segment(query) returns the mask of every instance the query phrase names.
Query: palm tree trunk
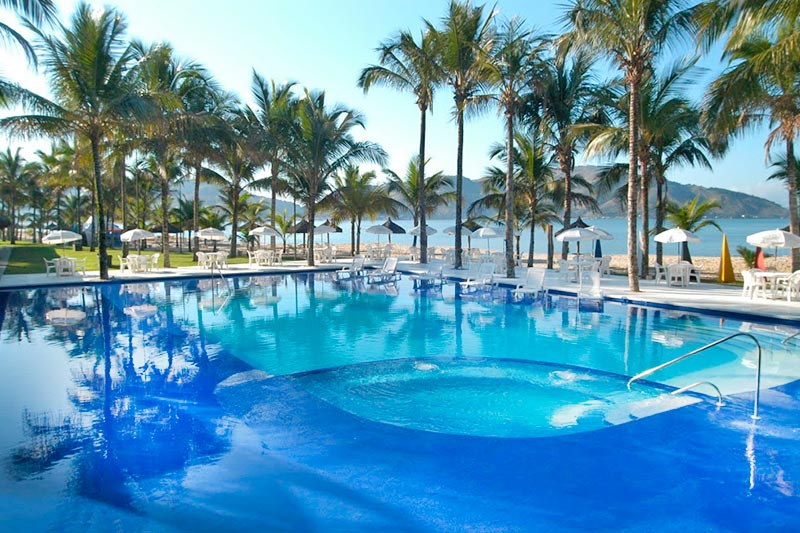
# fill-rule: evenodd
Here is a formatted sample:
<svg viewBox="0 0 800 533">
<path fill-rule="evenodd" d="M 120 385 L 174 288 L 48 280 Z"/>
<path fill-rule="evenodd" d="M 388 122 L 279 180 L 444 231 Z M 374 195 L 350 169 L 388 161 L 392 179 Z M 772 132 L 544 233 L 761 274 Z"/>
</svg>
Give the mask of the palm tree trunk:
<svg viewBox="0 0 800 533">
<path fill-rule="evenodd" d="M 507 277 L 511 278 L 515 277 L 515 268 L 513 243 L 514 235 L 514 184 L 513 167 L 514 163 L 513 140 L 513 115 L 514 111 L 510 106 L 506 108 L 505 116 L 506 120 L 506 143 L 507 165 L 505 181 L 505 214 L 504 218 L 505 228 L 505 251 L 506 273 Z"/>
<path fill-rule="evenodd" d="M 564 176 L 564 206 L 562 223 L 564 228 L 568 227 L 571 222 L 572 184 L 571 180 L 572 160 L 571 152 L 565 153 L 563 149 L 559 149 L 558 158 L 559 166 Z M 561 258 L 566 260 L 568 256 L 569 246 L 569 242 L 565 241 L 562 244 Z"/>
<path fill-rule="evenodd" d="M 663 227 L 665 218 L 666 208 L 664 185 L 664 179 L 662 171 L 657 167 L 656 174 L 656 232 L 660 232 L 664 229 Z M 663 244 L 659 242 L 656 242 L 656 260 L 658 264 L 663 265 Z"/>
<path fill-rule="evenodd" d="M 239 192 L 238 179 L 234 179 L 232 184 L 233 190 L 232 189 L 231 221 L 231 239 L 230 254 L 231 258 L 236 257 L 237 249 L 238 222 L 239 214 Z"/>
<path fill-rule="evenodd" d="M 351 246 L 350 255 L 351 257 L 356 255 L 356 217 L 351 217 L 350 221 L 351 223 Z"/>
<path fill-rule="evenodd" d="M 356 253 L 360 254 L 360 240 L 361 230 L 362 218 L 359 216 L 357 220 L 356 237 Z"/>
<path fill-rule="evenodd" d="M 106 242 L 106 234 L 103 199 L 102 194 L 101 160 L 99 150 L 99 139 L 93 134 L 90 139 L 94 170 L 94 194 L 97 204 L 99 229 L 98 227 L 98 255 L 100 275 L 100 279 L 108 279 L 108 260 Z"/>
<path fill-rule="evenodd" d="M 427 263 L 427 249 L 428 243 L 426 225 L 426 199 L 425 176 L 425 151 L 426 129 L 426 116 L 427 106 L 420 105 L 420 126 L 419 149 L 418 172 L 418 197 L 419 221 L 420 233 L 419 237 L 420 247 L 420 263 L 424 264 Z"/>
<path fill-rule="evenodd" d="M 456 190 L 455 227 L 455 254 L 454 265 L 457 269 L 462 267 L 462 245 L 461 241 L 462 231 L 462 206 L 463 200 L 462 196 L 463 192 L 463 142 L 464 126 L 463 103 L 456 99 L 457 117 L 457 158 L 456 181 Z"/>
<path fill-rule="evenodd" d="M 800 220 L 798 216 L 797 183 L 797 170 L 795 166 L 795 160 L 792 137 L 788 137 L 786 141 L 787 175 L 787 187 L 789 198 L 788 208 L 789 206 L 790 232 L 796 234 L 800 234 Z M 796 249 L 791 249 L 791 263 L 793 272 L 800 269 L 800 250 Z"/>
<path fill-rule="evenodd" d="M 162 234 L 161 238 L 163 263 L 164 268 L 171 267 L 169 249 L 170 249 L 169 236 L 169 180 L 167 170 L 163 164 L 159 164 L 158 168 L 161 175 L 160 178 L 161 186 Z M 163 157 L 161 161 L 165 161 L 167 157 Z"/>
<path fill-rule="evenodd" d="M 270 165 L 271 167 L 271 208 L 270 223 L 272 228 L 275 228 L 276 220 L 277 200 L 279 164 L 276 160 L 272 160 Z M 270 247 L 274 252 L 276 245 L 276 238 L 274 235 L 270 237 Z"/>
<path fill-rule="evenodd" d="M 199 199 L 202 168 L 202 164 L 200 161 L 196 161 L 194 166 L 195 170 L 194 196 L 193 199 L 193 218 L 192 225 L 194 233 L 194 240 L 193 249 L 194 255 L 193 260 L 196 261 L 197 259 L 196 255 L 199 249 L 199 237 L 196 235 L 199 230 L 199 219 L 200 197 Z"/>
<path fill-rule="evenodd" d="M 641 185 L 640 192 L 640 206 L 642 233 L 640 237 L 640 246 L 642 251 L 642 255 L 640 259 L 640 278 L 647 279 L 649 272 L 649 181 L 648 164 L 649 156 L 643 149 L 640 159 L 640 181 Z"/>
<path fill-rule="evenodd" d="M 627 222 L 628 236 L 627 240 L 628 252 L 628 271 L 629 289 L 633 292 L 639 292 L 637 249 L 637 218 L 638 166 L 638 125 L 639 112 L 638 104 L 640 75 L 632 72 L 629 76 L 630 95 L 629 102 L 629 146 L 628 205 Z"/>
<path fill-rule="evenodd" d="M 553 225 L 548 223 L 546 232 L 547 234 L 547 261 L 546 268 L 552 270 L 553 268 L 554 250 Z"/>
<path fill-rule="evenodd" d="M 97 238 L 97 229 L 98 223 L 97 219 L 101 217 L 100 213 L 97 209 L 97 198 L 96 192 L 91 195 L 91 200 L 90 207 L 92 215 L 92 220 L 90 232 L 91 238 L 90 247 L 90 251 L 95 251 Z"/>
<path fill-rule="evenodd" d="M 122 222 L 123 231 L 128 230 L 128 203 L 126 200 L 126 192 L 125 165 L 125 156 L 124 154 L 117 158 L 116 165 L 117 176 L 120 180 L 120 184 L 121 190 L 120 194 L 121 198 Z M 126 242 L 122 242 L 122 256 L 127 257 L 129 249 L 129 244 Z"/>
<path fill-rule="evenodd" d="M 308 266 L 315 266 L 314 257 L 314 232 L 316 204 L 315 197 L 316 199 L 316 190 L 309 190 L 309 199 L 307 203 L 307 215 L 309 224 L 308 233 L 307 262 Z"/>
<path fill-rule="evenodd" d="M 529 245 L 527 266 L 528 268 L 533 267 L 534 255 L 535 226 L 534 221 L 535 220 L 536 202 L 531 202 L 529 207 L 530 225 L 530 240 Z"/>
</svg>

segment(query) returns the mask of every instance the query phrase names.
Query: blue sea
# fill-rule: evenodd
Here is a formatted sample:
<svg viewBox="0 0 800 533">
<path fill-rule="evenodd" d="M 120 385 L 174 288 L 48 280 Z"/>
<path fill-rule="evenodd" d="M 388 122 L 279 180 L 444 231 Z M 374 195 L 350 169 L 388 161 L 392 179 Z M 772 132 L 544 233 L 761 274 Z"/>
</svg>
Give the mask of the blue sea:
<svg viewBox="0 0 800 533">
<path fill-rule="evenodd" d="M 721 251 L 722 237 L 726 233 L 731 254 L 735 256 L 737 246 L 746 246 L 746 235 L 769 229 L 782 228 L 788 225 L 788 219 L 774 218 L 755 219 L 751 218 L 714 219 L 723 231 L 710 226 L 702 229 L 696 234 L 702 241 L 690 244 L 690 250 L 693 256 L 719 256 Z M 597 226 L 614 236 L 613 240 L 602 242 L 603 254 L 625 254 L 627 249 L 627 221 L 623 218 L 612 218 L 594 219 L 586 217 L 582 219 L 588 224 Z M 428 221 L 428 225 L 438 230 L 437 234 L 429 237 L 429 246 L 454 246 L 454 237 L 442 233 L 443 229 L 453 225 L 453 219 Z M 381 219 L 374 221 L 362 221 L 361 244 L 380 242 L 384 243 L 388 242 L 386 234 L 380 236 L 368 233 L 366 229 L 373 225 L 382 223 L 385 219 Z M 344 232 L 330 235 L 330 244 L 350 246 L 350 224 L 343 221 L 340 225 Z M 503 238 L 489 239 L 472 239 L 472 246 L 482 248 L 489 247 L 496 252 L 503 249 Z M 537 227 L 534 238 L 534 254 L 544 254 L 547 250 L 546 234 Z M 392 243 L 411 245 L 413 241 L 413 235 L 392 235 Z M 527 253 L 529 240 L 529 230 L 525 230 L 521 236 L 521 251 Z M 409 231 L 413 226 L 412 220 L 394 220 L 402 227 Z M 678 244 L 667 244 L 664 249 L 666 254 L 678 253 Z M 317 242 L 321 239 L 328 243 L 328 235 L 317 237 Z M 651 253 L 655 253 L 655 241 L 651 239 Z M 294 237 L 290 235 L 286 240 L 291 243 Z M 302 235 L 297 235 L 298 242 L 302 242 Z M 553 231 L 558 231 L 561 225 L 556 225 Z M 651 228 L 655 226 L 655 221 L 650 221 Z M 319 220 L 316 225 L 320 224 L 325 220 Z M 497 228 L 502 234 L 503 228 Z M 463 245 L 467 246 L 466 237 Z"/>
</svg>

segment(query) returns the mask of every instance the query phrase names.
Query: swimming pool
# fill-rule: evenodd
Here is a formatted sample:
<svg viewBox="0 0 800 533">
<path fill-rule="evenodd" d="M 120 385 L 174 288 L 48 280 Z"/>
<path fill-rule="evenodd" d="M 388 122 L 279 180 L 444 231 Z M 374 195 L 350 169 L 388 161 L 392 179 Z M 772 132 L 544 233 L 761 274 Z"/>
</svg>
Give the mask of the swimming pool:
<svg viewBox="0 0 800 533">
<path fill-rule="evenodd" d="M 463 299 L 451 283 L 439 291 L 414 291 L 406 279 L 395 285 L 337 283 L 327 274 L 288 275 L 193 280 L 0 292 L 0 383 L 3 471 L 0 475 L 0 524 L 7 529 L 115 529 L 134 530 L 217 529 L 342 530 L 517 530 L 588 529 L 703 530 L 797 529 L 799 459 L 796 417 L 800 403 L 800 369 L 794 325 L 745 322 L 684 311 L 598 302 L 578 306 L 574 299 L 556 295 L 543 301 L 511 303 L 504 289 Z M 753 333 L 764 346 L 762 420 L 750 421 L 755 353 L 752 341 L 740 338 L 669 368 L 627 391 L 627 377 L 739 330 Z M 703 379 L 714 381 L 726 396 L 723 408 L 703 394 L 671 395 L 673 389 Z"/>
</svg>

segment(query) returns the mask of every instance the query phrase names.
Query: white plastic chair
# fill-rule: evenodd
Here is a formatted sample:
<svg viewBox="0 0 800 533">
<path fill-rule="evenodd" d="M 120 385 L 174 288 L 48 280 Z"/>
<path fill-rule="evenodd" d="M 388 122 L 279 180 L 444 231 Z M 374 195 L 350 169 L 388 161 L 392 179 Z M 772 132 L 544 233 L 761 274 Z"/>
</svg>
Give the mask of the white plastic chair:
<svg viewBox="0 0 800 533">
<path fill-rule="evenodd" d="M 52 273 L 58 275 L 58 260 L 56 259 L 49 260 L 45 258 L 42 258 L 46 266 L 46 275 L 48 276 Z"/>
<path fill-rule="evenodd" d="M 655 275 L 655 283 L 657 284 L 661 281 L 667 282 L 667 268 L 658 263 L 654 263 Z"/>
<path fill-rule="evenodd" d="M 535 298 L 544 291 L 544 287 L 545 269 L 532 267 L 533 268 L 528 268 L 523 283 L 519 284 L 512 292 L 512 299 L 516 301 L 520 300 L 526 295 L 533 294 Z"/>
</svg>

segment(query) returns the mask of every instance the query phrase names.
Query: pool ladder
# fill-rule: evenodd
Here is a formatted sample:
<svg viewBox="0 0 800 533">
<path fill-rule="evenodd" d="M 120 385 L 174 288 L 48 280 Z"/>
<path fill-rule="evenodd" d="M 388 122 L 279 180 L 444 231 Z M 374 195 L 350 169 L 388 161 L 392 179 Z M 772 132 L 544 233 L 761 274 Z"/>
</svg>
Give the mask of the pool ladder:
<svg viewBox="0 0 800 533">
<path fill-rule="evenodd" d="M 757 348 L 756 371 L 756 383 L 753 412 L 751 416 L 753 420 L 759 419 L 758 412 L 760 396 L 761 365 L 762 353 L 761 345 L 755 336 L 746 332 L 737 332 L 687 353 L 671 360 L 646 370 L 630 378 L 627 384 L 629 391 L 632 383 L 646 377 L 686 359 L 726 342 L 734 338 L 742 336 L 748 337 L 753 340 Z M 718 399 L 717 404 L 719 406 L 723 405 L 722 399 L 722 395 L 718 387 L 709 381 L 699 381 L 676 390 L 671 394 L 680 394 L 687 391 L 702 385 L 707 385 L 711 387 L 716 391 Z"/>
<path fill-rule="evenodd" d="M 230 288 L 228 281 L 224 276 L 221 269 L 218 269 L 217 272 L 220 278 L 228 290 L 227 295 L 225 299 L 221 305 L 217 308 L 212 310 L 215 316 L 218 311 L 224 308 L 227 304 L 230 299 L 233 292 Z M 211 269 L 211 279 L 213 285 L 214 277 L 214 267 L 212 262 Z"/>
</svg>

